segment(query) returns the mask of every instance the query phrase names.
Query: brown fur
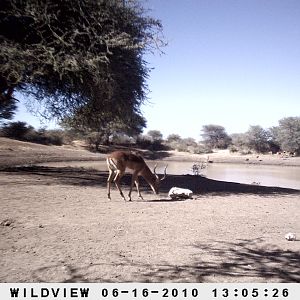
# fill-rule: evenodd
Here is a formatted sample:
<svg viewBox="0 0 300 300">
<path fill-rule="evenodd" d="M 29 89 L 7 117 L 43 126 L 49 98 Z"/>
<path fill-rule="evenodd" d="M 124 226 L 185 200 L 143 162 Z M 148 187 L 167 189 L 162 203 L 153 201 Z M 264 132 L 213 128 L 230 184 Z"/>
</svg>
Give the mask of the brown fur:
<svg viewBox="0 0 300 300">
<path fill-rule="evenodd" d="M 109 200 L 110 198 L 110 186 L 113 179 L 123 199 L 126 200 L 121 189 L 120 185 L 120 181 L 124 174 L 127 168 L 133 170 L 132 179 L 131 185 L 128 197 L 131 202 L 131 194 L 133 186 L 135 183 L 138 192 L 138 196 L 142 198 L 139 188 L 138 176 L 142 176 L 148 183 L 152 189 L 154 193 L 158 194 L 158 192 L 160 181 L 159 177 L 151 171 L 145 162 L 142 156 L 138 154 L 128 151 L 115 151 L 107 156 L 107 164 L 109 171 L 109 175 L 107 183 L 107 190 Z"/>
</svg>

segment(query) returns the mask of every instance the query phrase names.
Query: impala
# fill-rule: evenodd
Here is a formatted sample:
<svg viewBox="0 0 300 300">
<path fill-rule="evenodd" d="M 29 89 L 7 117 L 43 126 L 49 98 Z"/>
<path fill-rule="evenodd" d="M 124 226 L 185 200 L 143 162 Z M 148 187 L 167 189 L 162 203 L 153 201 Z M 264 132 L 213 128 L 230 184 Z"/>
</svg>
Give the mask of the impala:
<svg viewBox="0 0 300 300">
<path fill-rule="evenodd" d="M 164 176 L 160 179 L 155 171 L 157 166 L 154 167 L 153 174 L 145 162 L 142 156 L 128 151 L 115 151 L 107 156 L 107 164 L 109 172 L 109 176 L 107 182 L 107 189 L 108 199 L 111 199 L 110 195 L 110 191 L 111 183 L 114 179 L 116 186 L 120 193 L 123 199 L 126 200 L 120 186 L 120 181 L 124 174 L 126 169 L 130 169 L 133 171 L 131 184 L 130 189 L 128 196 L 131 202 L 131 194 L 133 186 L 135 183 L 138 192 L 138 196 L 143 199 L 140 192 L 139 187 L 138 176 L 142 176 L 148 183 L 155 194 L 159 193 L 160 182 L 166 178 L 166 173 L 167 165 L 164 171 Z"/>
</svg>

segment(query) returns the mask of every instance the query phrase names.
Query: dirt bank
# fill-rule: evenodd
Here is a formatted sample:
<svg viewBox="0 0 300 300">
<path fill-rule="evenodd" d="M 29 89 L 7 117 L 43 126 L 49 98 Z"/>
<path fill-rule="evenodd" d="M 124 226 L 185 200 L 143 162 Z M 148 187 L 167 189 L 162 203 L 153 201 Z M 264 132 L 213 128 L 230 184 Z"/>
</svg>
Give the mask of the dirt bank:
<svg viewBox="0 0 300 300">
<path fill-rule="evenodd" d="M 48 162 L 75 161 L 91 161 L 104 160 L 107 155 L 104 153 L 95 153 L 87 150 L 87 147 L 81 142 L 75 142 L 71 145 L 57 146 L 51 146 L 31 143 L 14 140 L 0 137 L 0 168 L 9 167 L 19 165 L 27 165 Z M 209 161 L 215 163 L 257 164 L 295 166 L 300 166 L 300 157 L 290 157 L 283 155 L 268 155 L 270 154 L 262 155 L 253 154 L 245 155 L 231 153 L 227 150 L 220 150 L 209 154 L 192 154 L 183 152 L 171 151 L 163 151 L 157 152 L 145 151 L 141 152 L 147 160 L 153 160 L 158 159 L 168 161 L 182 161 L 199 162 Z M 106 147 L 104 151 L 109 151 Z"/>
</svg>

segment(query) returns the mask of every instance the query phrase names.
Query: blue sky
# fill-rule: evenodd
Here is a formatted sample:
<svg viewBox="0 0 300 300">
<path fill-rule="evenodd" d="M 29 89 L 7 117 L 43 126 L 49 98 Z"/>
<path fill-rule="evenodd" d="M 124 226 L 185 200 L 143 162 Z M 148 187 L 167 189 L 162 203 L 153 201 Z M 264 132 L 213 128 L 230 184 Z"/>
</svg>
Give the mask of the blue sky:
<svg viewBox="0 0 300 300">
<path fill-rule="evenodd" d="M 228 133 L 245 132 L 252 125 L 260 125 L 265 128 L 278 125 L 278 120 L 284 117 L 300 116 L 300 1 L 296 0 L 168 0 L 149 0 L 144 2 L 144 6 L 151 9 L 150 15 L 161 20 L 164 27 L 164 35 L 169 45 L 164 49 L 165 55 L 153 54 L 145 55 L 145 59 L 153 69 L 148 80 L 149 90 L 149 102 L 141 108 L 147 120 L 147 127 L 145 131 L 155 129 L 160 130 L 166 138 L 168 134 L 176 133 L 184 137 L 193 137 L 198 140 L 203 125 L 215 124 L 224 126 Z M 23 106 L 15 118 L 20 119 L 25 117 L 27 121 L 38 127 L 37 123 L 26 112 Z"/>
<path fill-rule="evenodd" d="M 147 5 L 153 9 L 152 15 L 162 20 L 165 36 L 169 43 L 164 56 L 149 56 L 148 60 L 155 68 L 149 81 L 151 106 L 147 106 L 143 110 L 148 121 L 148 129 L 160 129 L 164 134 L 179 133 L 184 137 L 191 136 L 198 139 L 202 126 L 206 124 L 216 124 L 224 126 L 228 133 L 244 132 L 252 125 L 260 125 L 265 128 L 277 125 L 277 121 L 283 117 L 300 115 L 300 2 L 288 0 L 234 0 L 205 0 L 169 1 L 151 0 Z"/>
</svg>

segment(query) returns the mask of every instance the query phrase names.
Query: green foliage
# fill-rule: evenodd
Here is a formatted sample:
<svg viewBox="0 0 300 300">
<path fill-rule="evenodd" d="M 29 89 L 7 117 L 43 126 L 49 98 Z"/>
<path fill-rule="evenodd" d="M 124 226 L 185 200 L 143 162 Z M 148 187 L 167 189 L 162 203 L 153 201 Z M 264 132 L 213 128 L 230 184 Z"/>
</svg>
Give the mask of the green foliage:
<svg viewBox="0 0 300 300">
<path fill-rule="evenodd" d="M 180 141 L 181 140 L 181 136 L 177 134 L 171 134 L 167 137 L 166 142 L 167 144 L 171 144 L 171 143 Z"/>
<path fill-rule="evenodd" d="M 127 1 L 123 6 L 123 1 L 89 0 L 58 0 L 40 1 L 2 0 L 0 11 L 0 61 L 1 65 L 0 76 L 0 95 L 7 95 L 9 90 L 16 90 L 33 96 L 34 101 L 38 101 L 43 109 L 42 113 L 45 117 L 62 119 L 68 117 L 82 118 L 82 123 L 92 115 L 102 119 L 102 123 L 113 122 L 114 118 L 127 119 L 133 114 L 140 114 L 139 110 L 140 106 L 146 99 L 147 88 L 146 81 L 150 70 L 142 58 L 144 53 L 164 45 L 159 36 L 162 28 L 159 21 L 146 16 L 142 8 L 134 1 Z M 29 103 L 32 107 L 35 103 Z"/>
<path fill-rule="evenodd" d="M 245 133 L 245 140 L 246 138 L 245 145 L 246 145 L 248 149 L 253 150 L 256 152 L 261 153 L 267 152 L 270 150 L 269 143 L 269 137 L 268 132 L 258 125 L 254 126 L 250 126 L 249 130 Z"/>
<path fill-rule="evenodd" d="M 17 121 L 19 122 L 11 122 L 5 125 L 1 128 L 1 132 L 2 136 L 16 139 L 23 140 L 25 139 L 26 135 L 27 135 L 34 131 L 34 128 L 25 122 Z"/>
<path fill-rule="evenodd" d="M 230 145 L 229 148 L 230 153 L 234 153 L 238 152 L 238 148 L 236 146 L 232 145 Z"/>
<path fill-rule="evenodd" d="M 137 146 L 143 149 L 149 149 L 149 150 L 153 148 L 153 145 L 152 141 L 149 136 L 145 135 L 139 135 L 137 138 L 136 142 Z"/>
<path fill-rule="evenodd" d="M 58 145 L 60 146 L 66 143 L 65 136 L 66 138 L 66 133 L 62 130 L 56 130 L 58 129 L 53 130 L 49 130 L 41 129 L 36 132 L 37 133 L 35 136 L 34 135 L 30 141 L 32 142 L 39 143 L 49 145 Z"/>
<path fill-rule="evenodd" d="M 155 142 L 157 143 L 161 143 L 163 139 L 163 137 L 162 133 L 158 130 L 149 130 L 147 133 L 147 135 L 152 142 L 155 143 Z"/>
<path fill-rule="evenodd" d="M 147 132 L 147 134 L 138 136 L 136 142 L 137 146 L 143 148 L 143 149 L 147 149 L 151 151 L 157 151 L 166 150 L 166 148 L 164 144 L 163 143 L 163 137 L 162 133 L 158 130 L 151 130 Z"/>
<path fill-rule="evenodd" d="M 170 134 L 167 138 L 165 142 L 166 146 L 171 149 L 181 152 L 188 152 L 196 154 L 200 154 L 212 152 L 212 149 L 207 147 L 206 145 L 200 144 L 195 141 L 195 139 L 189 137 L 187 138 L 182 138 L 177 134 Z"/>
<path fill-rule="evenodd" d="M 203 162 L 195 163 L 192 165 L 192 171 L 194 176 L 203 176 L 202 171 L 202 170 L 207 168 L 207 162 L 201 161 Z"/>
<path fill-rule="evenodd" d="M 247 132 L 243 133 L 233 134 L 231 136 L 232 141 L 232 145 L 230 149 L 231 152 L 235 152 L 239 151 L 243 154 L 251 153 L 251 151 L 260 153 L 264 153 L 276 148 L 270 146 L 272 145 L 271 141 L 270 130 L 265 130 L 259 125 L 254 126 L 250 126 Z"/>
<path fill-rule="evenodd" d="M 146 121 L 143 116 L 137 114 L 133 114 L 129 116 L 121 118 L 111 116 L 111 120 L 107 115 L 102 117 L 92 113 L 88 119 L 88 115 L 82 116 L 66 118 L 59 124 L 64 128 L 70 130 L 74 130 L 83 134 L 87 136 L 89 144 L 97 149 L 101 143 L 106 145 L 110 143 L 114 136 L 120 136 L 124 135 L 131 136 L 138 136 L 146 125 Z"/>
<path fill-rule="evenodd" d="M 236 133 L 231 135 L 232 144 L 230 150 L 232 149 L 233 151 L 231 152 L 237 152 L 239 150 L 241 151 L 248 146 L 246 146 L 247 141 L 246 134 L 244 133 Z"/>
<path fill-rule="evenodd" d="M 62 145 L 64 141 L 64 132 L 61 130 L 49 130 L 41 129 L 37 131 L 32 127 L 25 122 L 19 122 L 11 122 L 1 127 L 1 134 L 2 136 L 19 140 L 41 144 Z"/>
<path fill-rule="evenodd" d="M 87 143 L 90 150 L 100 151 L 99 150 L 100 144 L 107 143 L 106 140 L 104 143 L 103 138 L 98 132 L 92 132 L 87 135 L 86 135 L 85 139 Z"/>
<path fill-rule="evenodd" d="M 229 136 L 226 132 L 224 127 L 223 126 L 210 124 L 211 125 L 204 125 L 202 129 L 202 133 L 201 135 L 203 142 L 207 147 L 212 148 L 226 149 L 229 146 L 231 142 L 231 138 Z"/>
<path fill-rule="evenodd" d="M 239 150 L 240 152 L 247 153 L 250 151 L 254 151 L 260 153 L 265 153 L 269 151 L 275 153 L 279 151 L 283 151 L 292 152 L 298 154 L 300 153 L 300 117 L 290 117 L 279 120 L 279 126 L 270 128 L 266 130 L 258 125 L 254 126 L 250 126 L 249 130 L 245 133 L 235 134 L 231 135 L 232 141 L 232 147 L 235 151 Z"/>
<path fill-rule="evenodd" d="M 279 126 L 275 128 L 273 128 L 273 136 L 275 141 L 279 144 L 282 151 L 295 152 L 298 156 L 300 153 L 300 117 L 287 117 L 289 118 L 284 118 L 280 120 L 279 121 Z"/>
<path fill-rule="evenodd" d="M 186 152 L 195 153 L 199 151 L 199 146 L 194 139 L 189 137 L 190 138 L 187 138 L 181 139 L 177 141 L 173 141 L 170 145 L 172 148 L 178 151 L 182 152 Z"/>
<path fill-rule="evenodd" d="M 125 145 L 134 145 L 136 143 L 136 139 L 125 134 L 120 133 L 118 134 L 114 134 L 111 138 L 111 142 L 112 144 Z"/>
<path fill-rule="evenodd" d="M 276 138 L 277 134 L 277 131 L 278 127 L 271 127 L 266 130 L 267 136 L 268 134 L 268 139 L 269 151 L 273 152 L 271 153 L 276 153 L 280 151 L 281 151 L 281 147 L 279 142 L 278 142 Z"/>
<path fill-rule="evenodd" d="M 13 117 L 17 107 L 17 101 L 13 96 L 13 91 L 12 89 L 8 89 L 4 91 L 2 92 L 4 93 L 0 93 L 0 123 L 4 122 L 2 121 L 5 120 L 11 120 Z M 0 84 L 1 86 L 1 82 Z"/>
</svg>

